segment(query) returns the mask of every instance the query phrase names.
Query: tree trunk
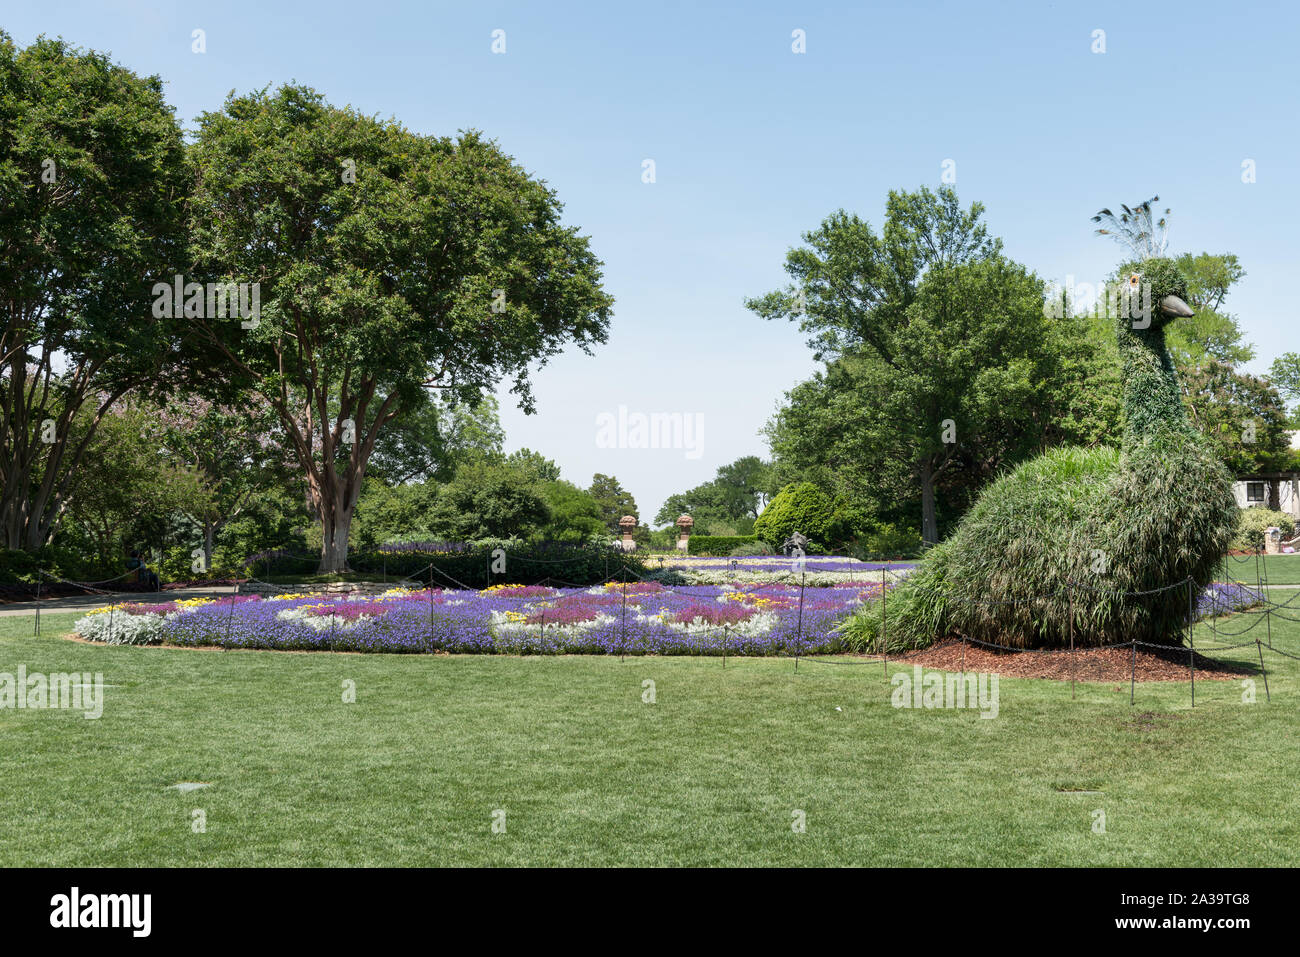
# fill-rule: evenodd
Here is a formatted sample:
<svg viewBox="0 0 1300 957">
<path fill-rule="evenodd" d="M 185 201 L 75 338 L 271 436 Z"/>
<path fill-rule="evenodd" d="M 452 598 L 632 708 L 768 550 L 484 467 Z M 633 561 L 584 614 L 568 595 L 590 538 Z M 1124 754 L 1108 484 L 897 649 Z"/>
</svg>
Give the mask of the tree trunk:
<svg viewBox="0 0 1300 957">
<path fill-rule="evenodd" d="M 922 536 L 925 543 L 930 545 L 937 544 L 938 537 L 934 489 L 935 482 L 933 469 L 928 461 L 921 468 L 920 479 L 922 498 Z"/>
<path fill-rule="evenodd" d="M 322 573 L 345 572 L 349 570 L 347 562 L 348 554 L 348 542 L 353 509 L 336 510 L 331 508 L 322 508 L 322 524 L 323 540 L 320 565 L 318 571 Z"/>
<path fill-rule="evenodd" d="M 362 482 L 363 470 L 351 462 L 340 475 L 330 462 L 321 470 L 319 485 L 309 485 L 309 493 L 322 526 L 322 541 L 321 558 L 318 573 L 348 572 L 348 546 L 350 527 Z"/>
<path fill-rule="evenodd" d="M 50 542 L 65 511 L 85 455 L 104 415 L 128 390 L 124 385 L 110 393 L 99 392 L 93 384 L 99 364 L 78 364 L 62 376 L 70 384 L 57 415 L 54 441 L 46 444 L 41 437 L 43 427 L 37 395 L 50 392 L 52 377 L 47 353 L 41 357 L 34 377 L 29 371 L 27 350 L 16 350 L 6 367 L 11 390 L 2 405 L 7 407 L 8 420 L 1 427 L 7 431 L 0 445 L 5 461 L 0 463 L 5 475 L 0 494 L 0 522 L 7 547 L 34 552 Z M 98 394 L 97 404 L 83 434 L 74 442 L 71 432 L 73 422 L 89 396 Z M 31 486 L 38 463 L 42 474 L 38 485 Z"/>
<path fill-rule="evenodd" d="M 213 521 L 204 521 L 204 574 L 212 576 L 215 529 Z"/>
<path fill-rule="evenodd" d="M 4 531 L 5 547 L 9 549 L 22 549 L 25 541 L 26 516 L 25 511 L 25 494 L 21 497 L 18 489 L 14 489 L 12 494 L 0 505 L 0 519 L 3 523 Z"/>
</svg>

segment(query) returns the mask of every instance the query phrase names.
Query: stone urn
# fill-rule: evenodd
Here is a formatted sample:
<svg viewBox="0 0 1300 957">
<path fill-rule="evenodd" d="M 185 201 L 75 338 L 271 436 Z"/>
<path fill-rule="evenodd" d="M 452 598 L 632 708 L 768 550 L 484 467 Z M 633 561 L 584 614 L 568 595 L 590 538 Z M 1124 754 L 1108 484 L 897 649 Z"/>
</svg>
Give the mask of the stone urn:
<svg viewBox="0 0 1300 957">
<path fill-rule="evenodd" d="M 621 548 L 625 551 L 635 551 L 636 545 L 633 536 L 633 532 L 637 524 L 636 516 L 626 515 L 619 520 L 619 525 L 622 532 Z"/>
<path fill-rule="evenodd" d="M 688 542 L 694 522 L 693 518 L 688 514 L 683 514 L 674 522 L 680 531 L 679 538 L 676 544 L 676 549 L 684 552 L 688 552 Z"/>
</svg>

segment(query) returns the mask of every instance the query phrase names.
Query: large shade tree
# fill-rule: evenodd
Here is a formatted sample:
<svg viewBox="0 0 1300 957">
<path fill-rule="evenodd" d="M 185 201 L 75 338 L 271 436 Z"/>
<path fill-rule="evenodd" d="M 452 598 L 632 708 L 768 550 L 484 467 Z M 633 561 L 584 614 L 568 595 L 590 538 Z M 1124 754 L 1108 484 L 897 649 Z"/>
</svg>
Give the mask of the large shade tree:
<svg viewBox="0 0 1300 957">
<path fill-rule="evenodd" d="M 133 388 L 166 383 L 178 367 L 181 322 L 155 317 L 150 309 L 152 280 L 169 275 L 184 254 L 181 211 L 187 182 L 182 135 L 157 77 L 140 77 L 103 57 L 43 37 L 21 50 L 0 31 L 0 538 L 7 547 L 35 550 L 47 542 L 56 529 L 103 417 Z"/>
<path fill-rule="evenodd" d="M 962 209 L 951 188 L 913 192 L 890 192 L 883 231 L 842 210 L 831 215 L 786 257 L 792 285 L 747 303 L 761 317 L 798 320 L 819 358 L 843 365 L 809 389 L 819 397 L 819 415 L 787 417 L 785 425 L 807 426 L 825 436 L 805 445 L 839 449 L 841 461 L 893 482 L 901 473 L 919 495 L 923 538 L 932 543 L 938 540 L 936 489 L 955 468 L 991 471 L 1034 450 L 1049 433 L 1062 383 L 1078 374 L 1072 348 L 1061 348 L 1078 330 L 1074 317 L 1053 318 L 1044 308 L 1043 285 L 1031 272 L 1005 258 L 981 221 L 981 204 Z"/>
<path fill-rule="evenodd" d="M 197 177 L 191 220 L 194 257 L 203 281 L 260 283 L 260 318 L 194 318 L 243 384 L 261 393 L 278 415 L 305 481 L 307 497 L 322 526 L 321 571 L 346 569 L 349 525 L 380 430 L 419 404 L 423 389 L 449 388 L 468 401 L 508 377 L 523 410 L 533 411 L 528 371 L 572 342 L 585 350 L 605 339 L 612 300 L 601 288 L 600 263 L 576 229 L 560 224 L 561 205 L 546 184 L 530 177 L 493 143 L 470 131 L 452 139 L 415 134 L 398 124 L 330 105 L 309 88 L 289 86 L 228 99 L 222 110 L 203 115 L 193 154 Z"/>
</svg>

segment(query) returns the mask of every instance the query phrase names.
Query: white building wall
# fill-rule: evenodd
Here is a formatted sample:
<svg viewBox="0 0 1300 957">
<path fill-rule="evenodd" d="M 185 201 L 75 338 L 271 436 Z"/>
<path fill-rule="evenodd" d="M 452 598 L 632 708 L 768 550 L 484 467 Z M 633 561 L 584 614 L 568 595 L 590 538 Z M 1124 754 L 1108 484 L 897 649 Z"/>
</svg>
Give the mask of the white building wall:
<svg viewBox="0 0 1300 957">
<path fill-rule="evenodd" d="M 1239 507 L 1266 506 L 1268 497 L 1268 482 L 1260 482 L 1234 481 L 1233 486 L 1233 494 Z M 1300 520 L 1300 481 L 1293 479 L 1279 481 L 1279 502 L 1281 511 Z M 1263 500 L 1250 500 L 1249 495 L 1249 488 L 1251 484 L 1263 486 Z"/>
</svg>

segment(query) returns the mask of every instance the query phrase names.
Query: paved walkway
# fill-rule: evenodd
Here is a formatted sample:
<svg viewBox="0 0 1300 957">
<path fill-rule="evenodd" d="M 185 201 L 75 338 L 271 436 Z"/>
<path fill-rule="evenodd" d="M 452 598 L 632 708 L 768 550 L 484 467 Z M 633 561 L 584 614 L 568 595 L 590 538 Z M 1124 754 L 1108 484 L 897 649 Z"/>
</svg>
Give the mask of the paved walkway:
<svg viewBox="0 0 1300 957">
<path fill-rule="evenodd" d="M 210 595 L 229 594 L 234 593 L 234 586 L 203 586 L 157 592 L 123 593 L 111 595 L 83 595 L 43 598 L 39 603 L 42 614 L 80 612 L 111 603 L 130 601 L 142 604 L 164 603 L 176 600 Z M 20 616 L 33 614 L 38 604 L 34 600 L 0 605 L 0 617 Z"/>
</svg>

